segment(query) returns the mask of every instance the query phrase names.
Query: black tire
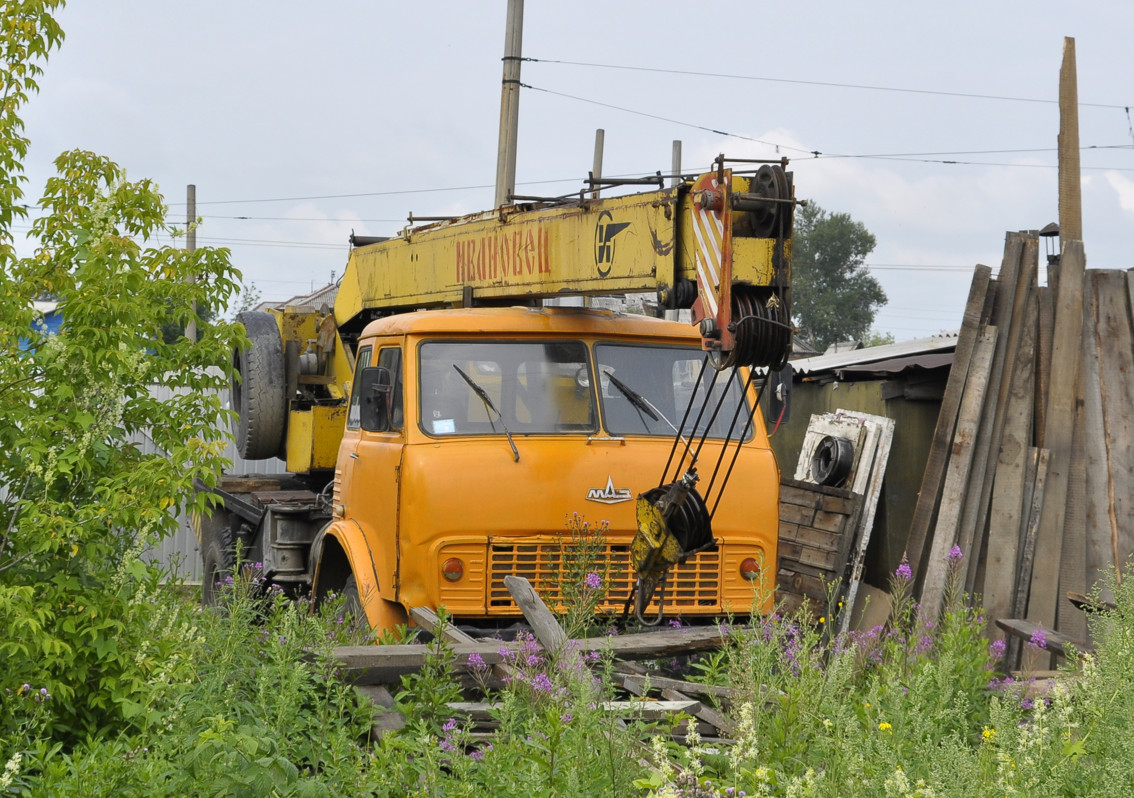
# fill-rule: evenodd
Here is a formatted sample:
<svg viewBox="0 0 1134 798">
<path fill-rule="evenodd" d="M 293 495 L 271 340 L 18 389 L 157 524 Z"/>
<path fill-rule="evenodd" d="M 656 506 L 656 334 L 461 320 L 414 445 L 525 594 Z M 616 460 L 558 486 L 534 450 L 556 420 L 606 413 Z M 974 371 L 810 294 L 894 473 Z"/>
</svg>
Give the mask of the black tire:
<svg viewBox="0 0 1134 798">
<path fill-rule="evenodd" d="M 237 415 L 233 422 L 233 432 L 237 449 L 241 457 L 248 460 L 261 460 L 279 456 L 283 448 L 287 416 L 287 402 L 283 347 L 279 329 L 273 316 L 267 312 L 246 311 L 238 314 L 236 321 L 244 325 L 250 344 L 249 349 L 237 349 L 234 353 L 234 364 L 237 374 L 233 377 L 230 394 L 231 408 Z"/>
<path fill-rule="evenodd" d="M 363 635 L 369 635 L 371 628 L 362 606 L 356 580 L 353 572 L 347 579 L 342 590 L 342 594 L 344 598 L 344 606 L 343 610 L 345 619 L 352 630 Z"/>
<path fill-rule="evenodd" d="M 811 470 L 812 480 L 820 485 L 836 487 L 842 486 L 852 470 L 854 459 L 854 444 L 846 439 L 833 436 L 825 436 L 817 446 L 812 458 Z"/>
<path fill-rule="evenodd" d="M 233 579 L 236 562 L 236 548 L 234 535 L 227 523 L 227 514 L 219 510 L 216 516 L 208 521 L 203 533 L 202 548 L 203 567 L 202 578 L 202 605 L 208 607 L 218 605 L 222 585 L 229 579 Z"/>
</svg>

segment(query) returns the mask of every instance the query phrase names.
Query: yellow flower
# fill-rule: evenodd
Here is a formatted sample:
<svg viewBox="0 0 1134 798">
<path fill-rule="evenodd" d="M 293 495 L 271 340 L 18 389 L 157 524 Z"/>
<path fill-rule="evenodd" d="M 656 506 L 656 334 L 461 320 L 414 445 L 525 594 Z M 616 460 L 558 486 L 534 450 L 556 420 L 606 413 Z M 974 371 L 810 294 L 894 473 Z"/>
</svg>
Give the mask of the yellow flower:
<svg viewBox="0 0 1134 798">
<path fill-rule="evenodd" d="M 887 731 L 892 732 L 892 725 L 887 722 L 881 722 L 878 727 L 880 731 Z"/>
<path fill-rule="evenodd" d="M 996 733 L 994 729 L 984 725 L 982 733 L 982 740 L 986 742 L 990 742 L 994 738 Z"/>
<path fill-rule="evenodd" d="M 825 616 L 821 616 L 819 619 L 819 623 L 823 624 L 826 621 Z"/>
</svg>

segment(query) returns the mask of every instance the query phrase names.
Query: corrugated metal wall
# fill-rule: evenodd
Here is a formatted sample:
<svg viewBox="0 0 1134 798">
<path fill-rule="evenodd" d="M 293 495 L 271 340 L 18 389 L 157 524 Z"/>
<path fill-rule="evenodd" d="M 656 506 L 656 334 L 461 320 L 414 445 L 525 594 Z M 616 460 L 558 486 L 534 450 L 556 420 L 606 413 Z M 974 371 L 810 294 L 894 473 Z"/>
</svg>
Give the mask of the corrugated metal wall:
<svg viewBox="0 0 1134 798">
<path fill-rule="evenodd" d="M 196 537 L 191 521 L 187 515 L 179 514 L 177 531 L 143 554 L 144 559 L 165 563 L 184 580 L 191 583 L 200 583 L 202 564 Z M 286 471 L 284 462 L 277 458 L 260 461 L 250 461 L 240 458 L 233 443 L 229 441 L 225 454 L 234 464 L 226 473 L 237 475 L 252 474 L 278 474 Z M 139 446 L 144 454 L 160 453 L 148 434 L 140 433 L 132 436 L 131 441 Z M 154 397 L 163 401 L 173 397 L 173 391 L 165 386 L 152 386 L 151 393 Z"/>
</svg>

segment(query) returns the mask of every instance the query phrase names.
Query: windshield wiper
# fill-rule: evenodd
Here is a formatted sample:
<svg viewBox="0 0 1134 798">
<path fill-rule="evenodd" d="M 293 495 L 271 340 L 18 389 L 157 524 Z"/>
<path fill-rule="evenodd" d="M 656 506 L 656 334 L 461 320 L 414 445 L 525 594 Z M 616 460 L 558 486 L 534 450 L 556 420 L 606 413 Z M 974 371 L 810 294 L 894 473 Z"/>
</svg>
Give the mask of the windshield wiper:
<svg viewBox="0 0 1134 798">
<path fill-rule="evenodd" d="M 480 399 L 484 402 L 485 406 L 497 415 L 512 450 L 514 457 L 514 462 L 519 462 L 519 453 L 512 436 L 505 424 L 501 413 L 495 406 L 487 392 L 458 366 L 453 363 L 453 367 Z"/>
<path fill-rule="evenodd" d="M 651 402 L 647 398 L 630 387 L 609 372 L 603 372 L 615 388 L 619 390 L 634 407 L 656 421 L 663 420 L 684 444 L 685 439 L 675 425 Z"/>
<path fill-rule="evenodd" d="M 660 412 L 643 396 L 628 386 L 609 372 L 606 373 L 607 378 L 631 403 L 635 408 L 649 416 L 652 420 L 656 421 L 660 420 Z"/>
</svg>

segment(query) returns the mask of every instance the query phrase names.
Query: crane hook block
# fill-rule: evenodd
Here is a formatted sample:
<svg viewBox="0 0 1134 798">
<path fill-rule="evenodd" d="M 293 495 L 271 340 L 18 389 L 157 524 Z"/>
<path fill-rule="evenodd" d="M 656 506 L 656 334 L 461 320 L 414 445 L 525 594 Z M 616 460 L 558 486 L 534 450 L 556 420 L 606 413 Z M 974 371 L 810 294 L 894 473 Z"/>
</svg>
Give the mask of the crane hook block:
<svg viewBox="0 0 1134 798">
<path fill-rule="evenodd" d="M 695 470 L 690 469 L 680 480 L 648 491 L 638 497 L 636 507 L 638 530 L 631 544 L 630 560 L 638 579 L 638 604 L 642 609 L 648 605 L 653 593 L 669 569 L 699 552 L 715 548 L 716 542 L 711 533 L 709 515 L 704 501 L 694 487 L 698 478 Z"/>
</svg>

